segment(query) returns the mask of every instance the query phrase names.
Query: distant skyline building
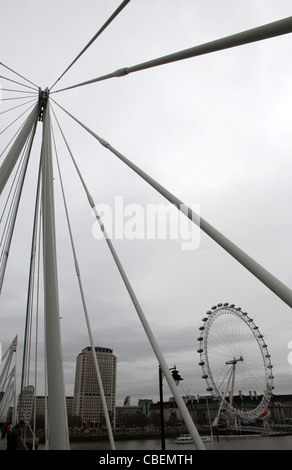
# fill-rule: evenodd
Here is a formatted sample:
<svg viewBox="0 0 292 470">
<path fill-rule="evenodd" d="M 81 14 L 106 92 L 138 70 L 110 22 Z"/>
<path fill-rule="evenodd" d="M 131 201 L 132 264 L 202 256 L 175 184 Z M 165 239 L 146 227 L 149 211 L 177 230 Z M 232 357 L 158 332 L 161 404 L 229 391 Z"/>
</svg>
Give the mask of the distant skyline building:
<svg viewBox="0 0 292 470">
<path fill-rule="evenodd" d="M 104 414 L 99 386 L 91 347 L 85 347 L 77 357 L 76 366 L 75 381 L 72 414 L 80 417 L 82 421 L 88 425 L 92 423 L 99 425 L 103 424 Z M 95 347 L 95 351 L 99 367 L 109 414 L 112 423 L 115 423 L 116 403 L 116 386 L 117 364 L 117 359 L 111 348 Z"/>
<path fill-rule="evenodd" d="M 138 406 L 141 406 L 143 414 L 145 414 L 148 418 L 149 416 L 150 408 L 153 403 L 153 400 L 147 399 L 139 399 L 138 402 Z"/>
<path fill-rule="evenodd" d="M 124 400 L 124 406 L 130 406 L 130 396 L 126 396 Z"/>
<path fill-rule="evenodd" d="M 22 420 L 26 423 L 32 423 L 35 414 L 36 418 L 45 418 L 46 414 L 47 414 L 48 400 L 46 396 L 35 395 L 35 390 L 34 386 L 30 385 L 24 387 L 23 392 L 19 394 L 18 399 L 17 408 L 17 412 L 18 420 Z M 67 416 L 70 417 L 72 416 L 72 405 L 73 397 L 69 395 L 66 399 Z"/>
<path fill-rule="evenodd" d="M 21 394 L 19 396 L 17 413 L 18 413 L 19 420 L 23 420 L 25 423 L 29 423 L 32 419 L 33 418 L 34 402 L 34 395 L 35 391 L 33 386 L 25 386 Z"/>
</svg>

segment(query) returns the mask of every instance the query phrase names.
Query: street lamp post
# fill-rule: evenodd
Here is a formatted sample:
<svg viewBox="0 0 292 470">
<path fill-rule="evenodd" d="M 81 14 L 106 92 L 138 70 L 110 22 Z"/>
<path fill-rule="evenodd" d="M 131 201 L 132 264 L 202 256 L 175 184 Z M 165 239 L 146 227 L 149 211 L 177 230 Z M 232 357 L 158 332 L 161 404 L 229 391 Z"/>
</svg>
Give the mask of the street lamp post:
<svg viewBox="0 0 292 470">
<path fill-rule="evenodd" d="M 165 437 L 164 420 L 164 416 L 163 395 L 163 378 L 164 376 L 161 368 L 159 365 L 159 383 L 160 403 L 160 411 L 161 431 L 161 449 L 165 451 Z M 175 365 L 172 369 L 168 369 L 172 371 L 173 380 L 174 379 L 176 383 L 177 386 L 182 379 L 183 381 L 183 379 L 179 374 L 176 368 L 176 366 Z"/>
<path fill-rule="evenodd" d="M 163 397 L 163 373 L 160 366 L 159 367 L 159 382 L 160 402 L 160 412 L 161 432 L 161 449 L 164 450 L 165 450 L 165 439 L 164 420 L 164 416 Z"/>
</svg>

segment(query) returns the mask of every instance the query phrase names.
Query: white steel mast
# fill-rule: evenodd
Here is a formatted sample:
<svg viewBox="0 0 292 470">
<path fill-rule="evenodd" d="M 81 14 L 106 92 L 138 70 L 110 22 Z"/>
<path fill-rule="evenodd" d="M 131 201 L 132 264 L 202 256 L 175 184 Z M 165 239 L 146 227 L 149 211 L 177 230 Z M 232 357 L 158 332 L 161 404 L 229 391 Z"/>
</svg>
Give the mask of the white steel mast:
<svg viewBox="0 0 292 470">
<path fill-rule="evenodd" d="M 49 446 L 50 450 L 69 450 L 69 442 L 65 391 L 63 375 L 63 361 L 61 347 L 60 320 L 57 269 L 56 244 L 55 223 L 53 177 L 51 131 L 51 123 L 49 105 L 44 108 L 43 137 L 41 154 L 42 164 L 42 207 L 43 229 L 43 258 L 44 280 L 44 303 L 45 325 L 45 336 L 48 392 L 48 416 L 49 438 Z"/>
</svg>

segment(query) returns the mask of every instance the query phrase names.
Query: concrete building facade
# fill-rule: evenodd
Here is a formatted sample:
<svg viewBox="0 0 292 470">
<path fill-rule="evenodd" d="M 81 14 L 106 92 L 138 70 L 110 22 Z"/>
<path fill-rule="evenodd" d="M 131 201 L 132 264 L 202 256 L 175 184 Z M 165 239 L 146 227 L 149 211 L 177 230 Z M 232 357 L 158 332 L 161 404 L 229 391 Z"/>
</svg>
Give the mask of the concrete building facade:
<svg viewBox="0 0 292 470">
<path fill-rule="evenodd" d="M 83 423 L 89 426 L 100 426 L 103 424 L 104 414 L 99 386 L 98 383 L 92 351 L 91 347 L 85 347 L 78 356 L 76 362 L 76 367 L 74 393 L 72 408 L 72 415 L 80 417 Z M 112 423 L 115 423 L 116 395 L 117 358 L 114 355 L 112 349 L 100 347 L 95 347 L 95 354 L 96 354 L 104 389 L 108 410 Z"/>
</svg>

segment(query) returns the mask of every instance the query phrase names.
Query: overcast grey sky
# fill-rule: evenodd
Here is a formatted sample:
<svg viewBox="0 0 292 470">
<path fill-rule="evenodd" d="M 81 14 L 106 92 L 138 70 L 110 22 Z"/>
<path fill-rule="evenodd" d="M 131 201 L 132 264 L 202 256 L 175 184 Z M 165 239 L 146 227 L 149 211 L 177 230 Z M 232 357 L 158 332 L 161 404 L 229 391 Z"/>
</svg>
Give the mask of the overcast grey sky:
<svg viewBox="0 0 292 470">
<path fill-rule="evenodd" d="M 291 264 L 291 104 L 291 35 L 281 37 L 172 64 L 56 94 L 53 98 L 187 204 L 199 206 L 201 215 L 288 286 L 292 285 Z M 182 240 L 114 240 L 115 246 L 143 309 L 170 367 L 176 364 L 185 380 L 180 386 L 183 394 L 205 393 L 205 385 L 198 366 L 197 337 L 202 318 L 211 306 L 220 302 L 230 302 L 242 307 L 256 321 L 265 337 L 274 365 L 275 393 L 291 393 L 292 366 L 288 362 L 288 342 L 292 340 L 292 310 L 205 235 L 200 233 L 199 248 L 182 250 Z M 236 0 L 133 0 L 56 86 L 55 90 L 154 58 L 284 18 L 291 15 L 291 2 L 287 0 L 247 0 L 243 2 Z M 56 125 L 54 126 L 72 227 L 91 321 L 96 344 L 113 348 L 118 360 L 118 404 L 129 394 L 134 404 L 138 398 L 158 398 L 157 362 L 105 243 L 93 237 L 94 219 Z M 121 2 L 114 0 L 55 1 L 12 0 L 1 7 L 0 61 L 43 88 L 50 87 Z M 53 106 L 95 202 L 115 208 L 117 197 L 126 205 L 137 204 L 146 212 L 148 205 L 167 204 L 163 198 L 99 144 L 58 108 Z M 41 130 L 40 124 L 24 191 L 1 299 L 0 340 L 4 350 L 17 333 L 22 346 L 34 197 Z M 66 226 L 58 176 L 55 171 L 59 287 L 66 393 L 73 394 L 76 355 L 89 344 Z M 1 149 L 8 143 L 6 133 L 0 136 Z M 2 114 L 1 128 L 10 120 Z M 1 75 L 14 76 L 1 68 Z M 192 237 L 199 237 L 195 226 Z M 124 219 L 125 224 L 130 220 L 129 213 Z"/>
</svg>

